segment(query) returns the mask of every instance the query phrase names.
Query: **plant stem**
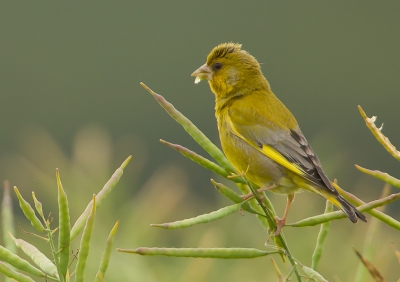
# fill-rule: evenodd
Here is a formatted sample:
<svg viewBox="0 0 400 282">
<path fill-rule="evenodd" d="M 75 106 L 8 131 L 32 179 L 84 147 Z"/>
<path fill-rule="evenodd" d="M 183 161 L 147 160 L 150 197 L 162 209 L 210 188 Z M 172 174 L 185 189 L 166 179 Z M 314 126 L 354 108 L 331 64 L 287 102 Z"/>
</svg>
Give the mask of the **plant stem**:
<svg viewBox="0 0 400 282">
<path fill-rule="evenodd" d="M 47 226 L 46 232 L 48 233 L 49 242 L 52 254 L 54 259 L 54 263 L 57 269 L 57 270 L 59 277 L 59 281 L 61 282 L 65 282 L 65 279 L 62 273 L 58 258 L 58 257 L 54 244 L 52 237 L 52 233 L 50 228 L 49 227 L 51 226 Z"/>
<path fill-rule="evenodd" d="M 271 214 L 270 210 L 266 208 L 262 201 L 258 195 L 258 193 L 248 181 L 246 180 L 248 186 L 252 192 L 254 197 L 259 204 L 260 206 L 263 210 L 267 219 L 269 227 L 274 230 L 276 229 L 276 223 L 275 219 Z M 294 269 L 294 272 L 298 281 L 301 282 L 301 278 L 296 267 L 296 263 L 293 258 L 291 254 L 285 239 L 284 239 L 282 231 L 276 236 L 276 237 L 279 242 L 279 245 L 283 247 L 285 251 L 287 257 Z"/>
</svg>

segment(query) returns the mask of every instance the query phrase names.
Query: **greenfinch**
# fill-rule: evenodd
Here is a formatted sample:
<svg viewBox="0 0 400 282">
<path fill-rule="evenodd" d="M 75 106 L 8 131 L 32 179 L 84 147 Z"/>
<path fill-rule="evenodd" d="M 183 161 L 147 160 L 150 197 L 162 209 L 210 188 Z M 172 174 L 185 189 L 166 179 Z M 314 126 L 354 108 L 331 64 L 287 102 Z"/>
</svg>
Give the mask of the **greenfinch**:
<svg viewBox="0 0 400 282">
<path fill-rule="evenodd" d="M 287 195 L 287 204 L 282 219 L 277 217 L 277 228 L 274 235 L 279 233 L 285 222 L 291 204 L 294 199 L 294 194 L 305 190 L 321 195 L 343 211 L 354 224 L 359 219 L 366 222 L 366 217 L 340 195 L 329 180 L 322 168 L 318 158 L 302 133 L 296 120 L 292 114 L 280 100 L 272 92 L 269 83 L 264 76 L 257 60 L 247 52 L 241 49 L 241 45 L 233 43 L 224 43 L 215 47 L 207 57 L 206 63 L 192 73 L 196 84 L 202 80 L 207 80 L 212 91 L 215 95 L 215 112 L 222 149 L 238 174 L 244 172 L 246 177 L 264 190 Z"/>
</svg>

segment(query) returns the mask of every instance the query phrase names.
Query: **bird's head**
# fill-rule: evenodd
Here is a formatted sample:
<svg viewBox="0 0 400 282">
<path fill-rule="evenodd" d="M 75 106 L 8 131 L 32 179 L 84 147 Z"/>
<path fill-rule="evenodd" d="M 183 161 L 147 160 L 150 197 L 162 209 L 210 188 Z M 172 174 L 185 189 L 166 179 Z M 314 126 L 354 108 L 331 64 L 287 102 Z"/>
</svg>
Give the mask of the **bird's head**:
<svg viewBox="0 0 400 282">
<path fill-rule="evenodd" d="M 215 47 L 208 55 L 206 63 L 191 74 L 196 78 L 194 83 L 198 83 L 202 80 L 208 80 L 211 90 L 213 91 L 217 98 L 223 98 L 248 89 L 254 89 L 260 83 L 268 84 L 268 83 L 263 76 L 259 64 L 255 58 L 247 52 L 241 49 L 241 44 L 233 43 L 224 43 Z"/>
</svg>

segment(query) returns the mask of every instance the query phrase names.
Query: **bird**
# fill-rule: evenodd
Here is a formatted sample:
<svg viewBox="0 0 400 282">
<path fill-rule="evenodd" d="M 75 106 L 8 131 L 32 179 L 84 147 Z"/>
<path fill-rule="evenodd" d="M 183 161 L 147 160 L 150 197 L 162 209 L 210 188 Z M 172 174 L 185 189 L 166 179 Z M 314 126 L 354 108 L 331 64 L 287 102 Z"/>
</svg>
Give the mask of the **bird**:
<svg viewBox="0 0 400 282">
<path fill-rule="evenodd" d="M 318 194 L 328 200 L 345 213 L 354 224 L 359 219 L 366 222 L 366 217 L 351 204 L 340 195 L 323 170 L 320 161 L 303 134 L 294 116 L 272 91 L 269 83 L 263 74 L 256 58 L 241 48 L 242 44 L 229 42 L 216 45 L 208 55 L 205 64 L 201 66 L 191 74 L 195 79 L 196 84 L 203 80 L 207 80 L 211 90 L 215 95 L 215 113 L 222 150 L 235 169 L 237 173 L 244 173 L 246 178 L 263 189 L 279 194 L 287 195 L 287 204 L 282 218 L 276 217 L 277 226 L 274 235 L 278 235 L 285 224 L 287 216 L 295 194 L 304 190 Z"/>
</svg>

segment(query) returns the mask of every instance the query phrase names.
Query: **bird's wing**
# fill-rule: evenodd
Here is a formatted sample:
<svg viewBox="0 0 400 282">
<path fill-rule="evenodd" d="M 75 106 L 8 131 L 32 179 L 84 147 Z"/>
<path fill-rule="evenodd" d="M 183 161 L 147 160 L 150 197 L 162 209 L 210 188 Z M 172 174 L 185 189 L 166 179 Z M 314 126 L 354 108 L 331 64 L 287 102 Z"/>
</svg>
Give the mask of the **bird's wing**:
<svg viewBox="0 0 400 282">
<path fill-rule="evenodd" d="M 233 114 L 228 112 L 227 121 L 231 129 L 233 134 L 240 138 L 265 155 L 287 169 L 308 180 L 320 187 L 324 189 L 329 188 L 327 189 L 336 194 L 337 192 L 332 186 L 328 178 L 322 169 L 320 162 L 318 158 L 307 141 L 299 128 L 291 129 L 284 129 L 273 126 L 267 122 L 260 122 L 260 116 L 257 117 L 257 121 L 251 120 L 254 115 L 250 115 L 250 120 L 243 121 L 246 117 L 238 115 L 237 108 Z"/>
</svg>

